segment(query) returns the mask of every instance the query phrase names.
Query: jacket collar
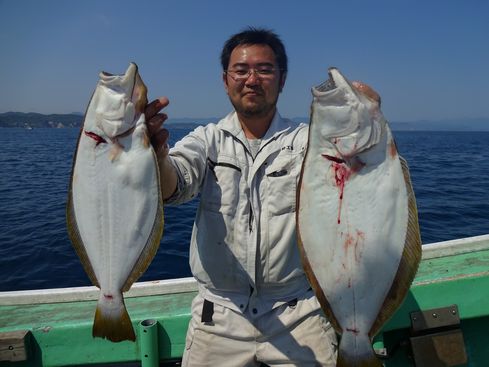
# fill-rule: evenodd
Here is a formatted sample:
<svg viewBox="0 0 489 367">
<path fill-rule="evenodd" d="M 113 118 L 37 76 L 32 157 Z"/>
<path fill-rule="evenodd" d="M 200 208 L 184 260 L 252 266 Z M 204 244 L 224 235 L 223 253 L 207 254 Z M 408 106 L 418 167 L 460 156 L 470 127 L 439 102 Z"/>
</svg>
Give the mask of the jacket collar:
<svg viewBox="0 0 489 367">
<path fill-rule="evenodd" d="M 235 111 L 233 111 L 218 123 L 218 126 L 223 130 L 227 131 L 245 144 L 246 139 L 245 135 Z M 286 120 L 281 117 L 278 111 L 276 111 L 268 130 L 262 138 L 262 144 L 267 142 L 275 138 L 284 132 L 290 129 L 290 123 Z"/>
</svg>

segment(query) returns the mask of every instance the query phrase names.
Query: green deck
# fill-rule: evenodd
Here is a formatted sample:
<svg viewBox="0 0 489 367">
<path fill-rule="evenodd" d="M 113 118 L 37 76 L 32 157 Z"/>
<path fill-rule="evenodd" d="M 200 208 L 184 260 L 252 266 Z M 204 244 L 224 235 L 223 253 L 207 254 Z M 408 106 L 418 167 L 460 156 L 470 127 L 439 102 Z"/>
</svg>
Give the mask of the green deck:
<svg viewBox="0 0 489 367">
<path fill-rule="evenodd" d="M 485 359 L 489 335 L 489 236 L 479 236 L 478 244 L 466 253 L 440 255 L 437 250 L 435 255 L 424 254 L 418 273 L 405 302 L 374 341 L 374 348 L 387 348 L 388 357 L 385 361 L 385 366 L 413 366 L 406 343 L 409 339 L 410 315 L 413 311 L 444 307 L 456 304 L 459 310 L 466 352 L 469 361 L 468 366 L 487 366 Z M 140 355 L 140 334 L 136 343 L 130 342 L 113 343 L 100 339 L 94 339 L 90 336 L 96 300 L 70 302 L 15 305 L 7 305 L 0 292 L 0 334 L 17 330 L 29 330 L 28 341 L 28 360 L 23 362 L 12 362 L 0 361 L 0 366 L 58 366 L 141 361 L 145 357 Z M 194 289 L 180 293 L 155 295 L 126 298 L 126 304 L 136 330 L 141 320 L 154 319 L 158 321 L 158 349 L 161 362 L 179 359 L 183 351 L 191 301 L 195 293 Z"/>
<path fill-rule="evenodd" d="M 25 330 L 32 330 L 32 336 L 30 341 L 32 354 L 26 364 L 20 362 L 12 363 L 13 366 L 58 366 L 84 364 L 130 361 L 140 360 L 138 343 L 129 342 L 113 343 L 97 338 L 92 338 L 92 325 L 96 301 L 14 306 L 0 306 L 0 331 Z M 125 302 L 136 331 L 138 323 L 149 318 L 158 320 L 158 326 L 159 354 L 161 359 L 175 359 L 182 355 L 187 325 L 189 318 L 189 306 L 195 293 L 184 293 L 176 295 L 165 295 L 128 298 Z"/>
<path fill-rule="evenodd" d="M 406 343 L 409 339 L 409 334 L 411 325 L 410 316 L 411 311 L 426 310 L 450 306 L 456 304 L 458 307 L 468 362 L 467 366 L 488 366 L 487 347 L 489 343 L 489 282 L 489 248 L 460 254 L 428 259 L 423 259 L 411 288 L 402 306 L 385 326 L 382 334 L 377 336 L 374 348 L 380 348 L 385 344 L 389 354 L 389 358 L 385 360 L 385 365 L 389 367 L 414 366 L 413 362 L 408 356 L 410 352 Z"/>
</svg>

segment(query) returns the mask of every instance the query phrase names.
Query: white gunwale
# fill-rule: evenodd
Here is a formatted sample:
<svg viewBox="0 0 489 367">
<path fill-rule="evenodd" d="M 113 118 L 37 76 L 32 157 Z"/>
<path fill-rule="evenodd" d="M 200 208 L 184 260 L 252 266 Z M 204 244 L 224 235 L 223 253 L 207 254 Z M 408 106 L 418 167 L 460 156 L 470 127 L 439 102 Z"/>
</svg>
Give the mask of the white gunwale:
<svg viewBox="0 0 489 367">
<path fill-rule="evenodd" d="M 99 296 L 99 289 L 94 286 L 62 288 L 60 288 L 4 292 L 0 292 L 0 306 L 8 306 L 34 304 L 46 304 L 68 302 L 93 301 L 97 300 Z M 489 250 L 489 234 L 428 244 L 423 245 L 423 252 L 422 259 L 424 260 L 480 251 Z M 197 282 L 191 277 L 173 279 L 149 281 L 135 283 L 128 292 L 125 293 L 125 298 L 142 297 L 149 296 L 175 294 L 197 291 Z"/>
<path fill-rule="evenodd" d="M 51 289 L 29 290 L 22 291 L 0 292 L 0 306 L 15 305 L 38 304 L 45 304 L 69 302 L 92 301 L 99 299 L 99 289 L 94 286 L 86 286 L 84 287 L 56 288 Z M 197 291 L 197 283 L 193 277 L 179 278 L 175 279 L 140 282 L 135 283 L 128 292 L 123 295 L 127 298 L 173 294 Z"/>
</svg>

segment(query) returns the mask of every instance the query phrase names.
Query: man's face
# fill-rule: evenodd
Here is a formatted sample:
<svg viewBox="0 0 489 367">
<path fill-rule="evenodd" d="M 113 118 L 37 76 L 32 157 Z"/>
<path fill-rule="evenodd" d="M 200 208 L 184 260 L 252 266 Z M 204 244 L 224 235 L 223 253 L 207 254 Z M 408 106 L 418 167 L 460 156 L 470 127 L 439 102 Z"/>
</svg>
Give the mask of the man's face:
<svg viewBox="0 0 489 367">
<path fill-rule="evenodd" d="M 244 45 L 236 47 L 231 53 L 228 68 L 228 72 L 223 72 L 223 79 L 226 91 L 236 111 L 246 117 L 264 117 L 275 111 L 275 107 L 280 93 L 285 83 L 285 73 L 281 75 L 273 50 L 267 45 L 256 44 L 258 45 Z M 246 71 L 250 71 L 247 75 Z"/>
</svg>

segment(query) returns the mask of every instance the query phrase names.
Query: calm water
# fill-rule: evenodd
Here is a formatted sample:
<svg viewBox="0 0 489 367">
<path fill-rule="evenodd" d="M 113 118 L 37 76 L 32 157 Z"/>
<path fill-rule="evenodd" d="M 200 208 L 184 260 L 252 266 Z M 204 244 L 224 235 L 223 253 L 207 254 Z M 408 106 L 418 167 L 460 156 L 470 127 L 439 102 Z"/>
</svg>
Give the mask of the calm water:
<svg viewBox="0 0 489 367">
<path fill-rule="evenodd" d="M 37 129 L 31 130 L 2 128 L 0 132 L 0 291 L 34 289 L 90 285 L 67 236 L 65 221 L 65 205 L 72 158 L 79 129 Z M 489 233 L 489 132 L 395 132 L 398 149 L 409 162 L 412 180 L 417 199 L 423 244 Z M 177 208 L 165 207 L 165 233 L 159 251 L 148 270 L 140 280 L 167 279 L 191 275 L 188 264 L 188 245 L 197 202 L 193 201 Z M 174 142 L 189 131 L 188 130 L 174 129 L 170 132 Z"/>
</svg>

